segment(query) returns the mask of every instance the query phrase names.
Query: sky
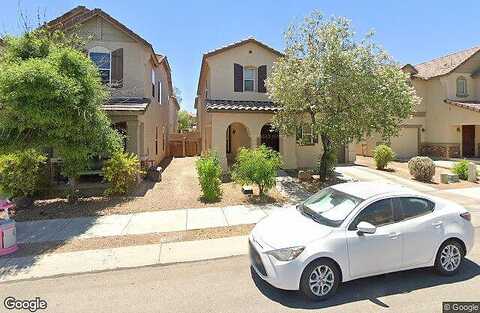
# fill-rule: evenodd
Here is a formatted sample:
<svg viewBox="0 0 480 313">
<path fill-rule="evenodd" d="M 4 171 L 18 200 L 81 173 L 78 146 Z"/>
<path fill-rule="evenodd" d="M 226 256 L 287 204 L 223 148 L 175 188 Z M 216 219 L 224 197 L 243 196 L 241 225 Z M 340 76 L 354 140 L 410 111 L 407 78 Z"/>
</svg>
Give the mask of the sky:
<svg viewBox="0 0 480 313">
<path fill-rule="evenodd" d="M 260 0 L 225 1 L 205 0 L 198 1 L 130 0 L 99 0 L 95 1 L 57 0 L 0 0 L 0 34 L 18 34 L 22 30 L 19 17 L 20 11 L 32 21 L 36 21 L 37 11 L 44 20 L 49 20 L 58 16 L 78 5 L 83 5 L 91 9 L 100 8 L 127 26 L 152 44 L 156 52 L 167 55 L 172 71 L 174 85 L 180 89 L 183 99 L 181 107 L 194 113 L 193 107 L 201 62 L 203 53 L 251 36 L 278 50 L 284 50 L 283 33 L 290 24 L 299 22 L 314 10 L 318 10 L 329 16 L 333 15 L 346 17 L 352 21 L 352 25 L 359 36 L 371 30 L 375 31 L 375 41 L 381 45 L 400 63 L 420 63 L 453 52 L 475 46 L 480 44 L 478 17 L 480 10 L 480 1 L 408 0 L 397 1 L 379 0 L 318 0 L 314 1 Z"/>
</svg>

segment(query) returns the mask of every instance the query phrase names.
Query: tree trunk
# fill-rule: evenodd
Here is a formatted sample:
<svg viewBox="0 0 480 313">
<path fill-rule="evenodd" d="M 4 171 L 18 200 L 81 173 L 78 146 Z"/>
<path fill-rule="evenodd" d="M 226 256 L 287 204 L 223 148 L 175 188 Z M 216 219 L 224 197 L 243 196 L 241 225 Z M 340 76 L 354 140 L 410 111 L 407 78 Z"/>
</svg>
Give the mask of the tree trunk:
<svg viewBox="0 0 480 313">
<path fill-rule="evenodd" d="M 326 135 L 322 134 L 321 133 L 321 138 L 323 146 L 323 152 L 320 163 L 319 172 L 320 179 L 321 181 L 325 181 L 328 177 L 328 167 L 328 156 L 330 152 L 331 154 L 332 148 L 333 148 L 330 140 Z"/>
</svg>

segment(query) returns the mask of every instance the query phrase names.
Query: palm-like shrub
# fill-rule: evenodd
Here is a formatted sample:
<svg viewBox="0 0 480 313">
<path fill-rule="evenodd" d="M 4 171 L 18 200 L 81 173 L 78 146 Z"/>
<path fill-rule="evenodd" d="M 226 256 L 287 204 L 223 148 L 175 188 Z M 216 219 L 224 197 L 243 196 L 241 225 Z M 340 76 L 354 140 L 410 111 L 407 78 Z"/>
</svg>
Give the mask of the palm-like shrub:
<svg viewBox="0 0 480 313">
<path fill-rule="evenodd" d="M 260 196 L 262 196 L 270 189 L 275 186 L 277 172 L 282 163 L 281 158 L 279 153 L 268 148 L 264 144 L 259 147 L 254 149 L 242 148 L 239 152 L 234 165 L 233 164 L 232 176 L 233 180 L 238 183 L 243 185 L 248 184 L 254 184 L 258 186 Z"/>
<path fill-rule="evenodd" d="M 222 193 L 221 188 L 221 179 L 222 169 L 217 155 L 211 152 L 207 152 L 201 156 L 199 160 L 196 162 L 196 166 L 200 184 L 202 192 L 202 198 L 207 202 L 211 202 L 216 201 L 220 198 Z"/>
<path fill-rule="evenodd" d="M 103 174 L 105 179 L 109 184 L 109 186 L 105 192 L 108 195 L 125 195 L 136 183 L 141 172 L 139 159 L 135 154 L 123 153 L 115 153 L 112 158 L 105 162 L 103 169 Z"/>
<path fill-rule="evenodd" d="M 408 168 L 410 173 L 416 180 L 428 182 L 432 179 L 435 174 L 435 165 L 432 159 L 428 157 L 418 156 L 410 159 L 408 163 Z"/>
<path fill-rule="evenodd" d="M 390 162 L 394 160 L 396 155 L 395 154 L 393 150 L 388 146 L 383 144 L 377 146 L 374 150 L 374 157 L 373 155 L 376 164 L 376 168 L 381 170 L 386 168 Z"/>
</svg>

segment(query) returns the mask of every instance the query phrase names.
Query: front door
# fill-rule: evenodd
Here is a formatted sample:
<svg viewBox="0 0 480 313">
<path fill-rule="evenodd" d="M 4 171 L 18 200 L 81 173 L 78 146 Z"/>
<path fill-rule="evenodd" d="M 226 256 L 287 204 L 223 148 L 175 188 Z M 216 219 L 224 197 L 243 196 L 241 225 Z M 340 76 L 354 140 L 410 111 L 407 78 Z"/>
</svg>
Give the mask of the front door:
<svg viewBox="0 0 480 313">
<path fill-rule="evenodd" d="M 401 225 L 395 222 L 393 207 L 391 199 L 383 199 L 375 202 L 363 209 L 350 225 L 346 231 L 350 273 L 351 277 L 359 277 L 383 273 L 397 270 L 401 267 L 403 250 L 402 243 L 403 239 Z M 356 229 L 356 225 L 363 221 L 367 222 L 377 227 L 376 232 L 372 234 L 359 234 Z"/>
<path fill-rule="evenodd" d="M 462 145 L 463 157 L 474 157 L 475 155 L 475 126 L 473 125 L 463 125 L 462 128 Z"/>
</svg>

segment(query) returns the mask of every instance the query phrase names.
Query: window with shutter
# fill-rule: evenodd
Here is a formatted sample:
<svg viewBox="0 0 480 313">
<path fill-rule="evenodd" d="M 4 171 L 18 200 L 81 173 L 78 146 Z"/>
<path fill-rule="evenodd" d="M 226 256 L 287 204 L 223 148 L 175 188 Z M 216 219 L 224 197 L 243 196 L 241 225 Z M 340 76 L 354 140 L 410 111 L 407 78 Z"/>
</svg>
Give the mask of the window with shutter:
<svg viewBox="0 0 480 313">
<path fill-rule="evenodd" d="M 161 104 L 162 90 L 162 84 L 160 80 L 158 82 L 158 86 L 157 99 L 160 104 Z"/>
<path fill-rule="evenodd" d="M 265 81 L 267 77 L 267 67 L 266 65 L 262 65 L 258 67 L 258 86 L 257 88 L 258 92 L 263 93 L 265 93 L 266 92 Z"/>
<path fill-rule="evenodd" d="M 152 96 L 154 100 L 155 97 L 155 73 L 154 69 L 151 70 L 151 74 L 152 90 Z"/>
<path fill-rule="evenodd" d="M 235 63 L 234 66 L 234 92 L 243 92 L 243 66 Z"/>
<path fill-rule="evenodd" d="M 112 64 L 111 69 L 111 80 L 112 80 L 111 84 L 113 88 L 122 88 L 123 86 L 123 48 L 121 48 L 116 50 L 111 53 Z"/>
</svg>

